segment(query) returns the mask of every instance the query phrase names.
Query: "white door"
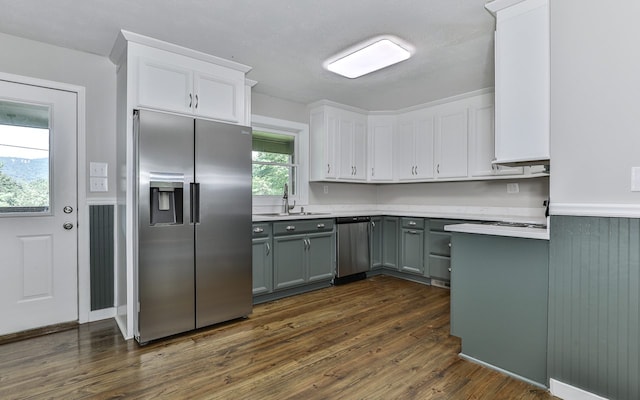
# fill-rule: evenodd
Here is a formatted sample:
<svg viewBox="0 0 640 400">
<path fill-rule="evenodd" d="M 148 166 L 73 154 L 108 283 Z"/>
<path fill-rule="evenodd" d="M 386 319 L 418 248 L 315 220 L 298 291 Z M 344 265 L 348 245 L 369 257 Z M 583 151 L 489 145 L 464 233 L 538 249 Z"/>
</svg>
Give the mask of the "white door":
<svg viewBox="0 0 640 400">
<path fill-rule="evenodd" d="M 0 255 L 0 335 L 71 321 L 78 320 L 77 247 L 77 164 L 76 159 L 77 111 L 77 97 L 75 93 L 4 81 L 0 80 Z"/>
</svg>

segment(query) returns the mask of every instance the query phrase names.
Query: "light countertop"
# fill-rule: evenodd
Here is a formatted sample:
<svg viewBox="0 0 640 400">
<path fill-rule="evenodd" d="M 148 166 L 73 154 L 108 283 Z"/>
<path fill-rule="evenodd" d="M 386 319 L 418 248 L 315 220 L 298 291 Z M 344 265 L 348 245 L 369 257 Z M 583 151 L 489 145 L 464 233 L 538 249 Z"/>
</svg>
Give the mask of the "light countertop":
<svg viewBox="0 0 640 400">
<path fill-rule="evenodd" d="M 457 224 L 444 226 L 445 231 L 488 235 L 514 237 L 545 240 L 549 240 L 549 232 L 548 227 L 543 228 L 537 227 L 509 226 L 503 226 L 488 224 L 471 224 Z"/>
</svg>

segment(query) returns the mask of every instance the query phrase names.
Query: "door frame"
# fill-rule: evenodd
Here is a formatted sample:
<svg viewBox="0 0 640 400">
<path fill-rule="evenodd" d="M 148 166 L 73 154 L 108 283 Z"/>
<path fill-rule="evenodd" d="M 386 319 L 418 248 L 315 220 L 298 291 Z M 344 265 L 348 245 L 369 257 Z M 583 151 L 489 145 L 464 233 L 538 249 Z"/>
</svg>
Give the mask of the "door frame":
<svg viewBox="0 0 640 400">
<path fill-rule="evenodd" d="M 77 302 L 78 310 L 78 323 L 85 323 L 90 321 L 90 280 L 89 249 L 88 210 L 86 192 L 86 89 L 82 86 L 0 72 L 0 80 L 14 83 L 70 92 L 76 94 L 76 138 L 76 142 L 77 198 L 77 270 L 78 286 L 77 290 L 78 296 Z"/>
</svg>

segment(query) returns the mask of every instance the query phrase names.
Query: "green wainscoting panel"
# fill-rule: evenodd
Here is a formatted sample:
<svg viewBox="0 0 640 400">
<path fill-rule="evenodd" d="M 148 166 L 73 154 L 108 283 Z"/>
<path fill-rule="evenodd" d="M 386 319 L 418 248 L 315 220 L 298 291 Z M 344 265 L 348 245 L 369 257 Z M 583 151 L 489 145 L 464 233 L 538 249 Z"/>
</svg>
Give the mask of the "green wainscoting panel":
<svg viewBox="0 0 640 400">
<path fill-rule="evenodd" d="M 92 205 L 89 207 L 90 241 L 90 299 L 92 311 L 113 307 L 114 305 L 114 207 L 111 205 Z"/>
<path fill-rule="evenodd" d="M 551 216 L 549 327 L 548 369 L 550 378 L 578 387 L 610 399 L 629 400 L 640 400 L 640 297 L 640 219 L 626 218 Z"/>
</svg>

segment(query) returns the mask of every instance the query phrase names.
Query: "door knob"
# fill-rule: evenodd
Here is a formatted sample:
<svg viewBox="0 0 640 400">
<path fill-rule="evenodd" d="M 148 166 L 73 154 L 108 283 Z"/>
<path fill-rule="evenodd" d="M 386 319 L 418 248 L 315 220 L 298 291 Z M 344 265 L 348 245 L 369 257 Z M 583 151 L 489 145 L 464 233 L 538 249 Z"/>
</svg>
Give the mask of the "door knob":
<svg viewBox="0 0 640 400">
<path fill-rule="evenodd" d="M 73 229 L 73 223 L 67 222 L 63 224 L 63 227 L 65 230 L 69 230 Z"/>
<path fill-rule="evenodd" d="M 63 209 L 63 211 L 65 214 L 69 214 L 73 212 L 73 207 L 69 206 L 65 206 Z"/>
</svg>

